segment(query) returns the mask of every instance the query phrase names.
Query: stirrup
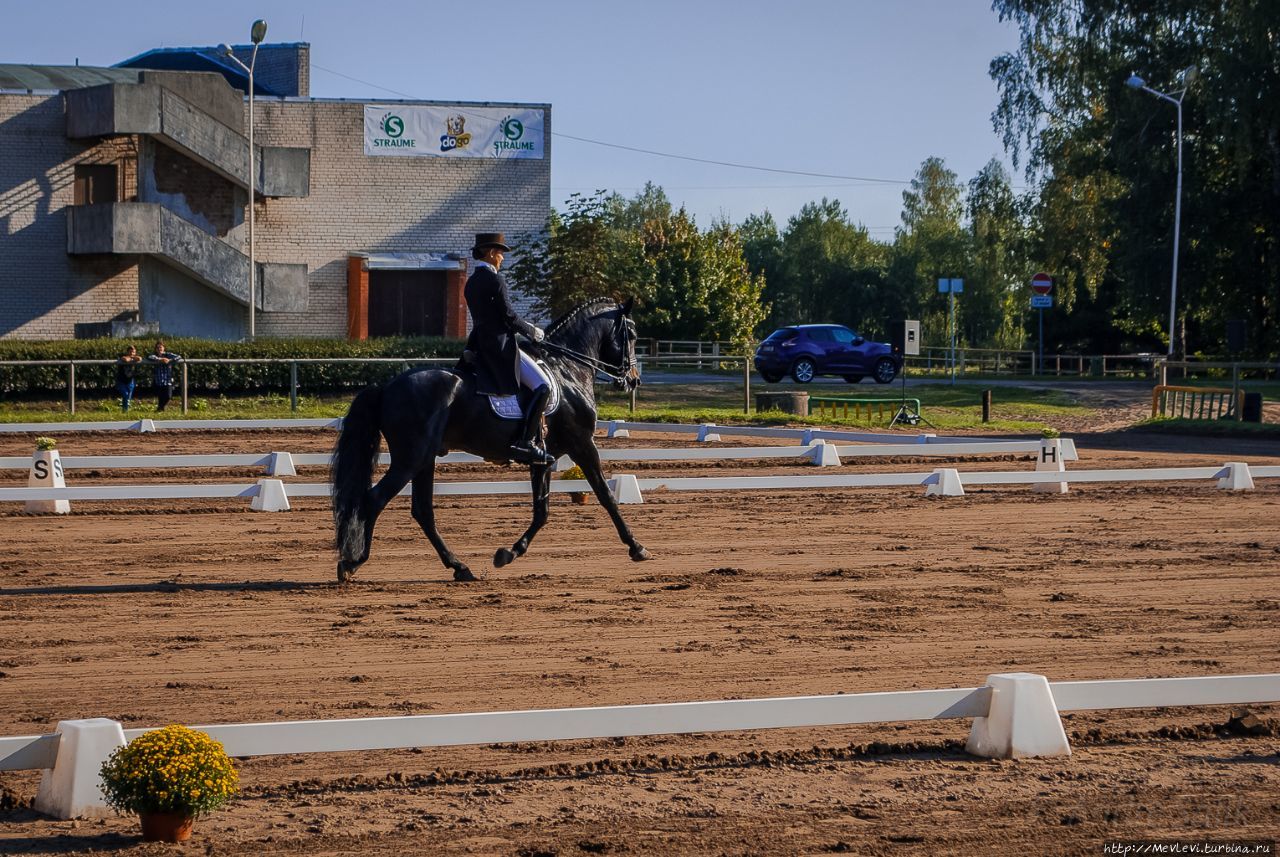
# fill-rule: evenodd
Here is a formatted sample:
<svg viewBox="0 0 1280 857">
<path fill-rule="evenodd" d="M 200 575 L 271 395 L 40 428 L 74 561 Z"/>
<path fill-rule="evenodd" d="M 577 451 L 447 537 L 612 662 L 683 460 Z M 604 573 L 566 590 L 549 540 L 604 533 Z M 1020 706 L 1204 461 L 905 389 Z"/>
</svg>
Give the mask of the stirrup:
<svg viewBox="0 0 1280 857">
<path fill-rule="evenodd" d="M 550 465 L 555 463 L 556 458 L 538 446 L 531 444 L 512 444 L 508 451 L 514 461 L 531 465 L 539 464 Z"/>
</svg>

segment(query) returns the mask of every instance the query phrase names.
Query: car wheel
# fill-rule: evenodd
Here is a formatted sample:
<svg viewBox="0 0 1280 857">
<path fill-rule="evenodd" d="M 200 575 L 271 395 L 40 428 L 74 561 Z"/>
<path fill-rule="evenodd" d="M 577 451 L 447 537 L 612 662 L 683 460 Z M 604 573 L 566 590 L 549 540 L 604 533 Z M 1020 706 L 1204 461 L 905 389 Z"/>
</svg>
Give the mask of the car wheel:
<svg viewBox="0 0 1280 857">
<path fill-rule="evenodd" d="M 845 381 L 850 384 L 857 384 L 861 382 L 865 376 L 858 374 L 843 375 Z"/>
<path fill-rule="evenodd" d="M 780 374 L 768 373 L 761 371 L 760 374 L 763 380 L 768 383 L 778 383 L 784 377 Z"/>
<path fill-rule="evenodd" d="M 880 384 L 887 384 L 893 381 L 897 375 L 897 368 L 892 360 L 888 358 L 882 358 L 875 364 L 874 371 L 874 377 L 876 382 Z"/>
<path fill-rule="evenodd" d="M 816 367 L 813 361 L 809 358 L 799 358 L 792 364 L 791 377 L 798 383 L 808 383 L 816 376 Z"/>
</svg>

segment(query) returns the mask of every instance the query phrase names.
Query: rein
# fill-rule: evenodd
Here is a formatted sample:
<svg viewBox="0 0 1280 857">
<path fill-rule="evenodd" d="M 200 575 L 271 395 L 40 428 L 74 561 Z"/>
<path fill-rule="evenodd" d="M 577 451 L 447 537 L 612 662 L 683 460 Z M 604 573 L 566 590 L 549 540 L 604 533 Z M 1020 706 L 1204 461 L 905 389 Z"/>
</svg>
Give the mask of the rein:
<svg viewBox="0 0 1280 857">
<path fill-rule="evenodd" d="M 634 361 L 630 361 L 626 366 L 610 364 L 591 356 L 544 339 L 538 346 L 555 352 L 605 375 L 615 382 L 620 384 L 624 383 L 627 375 L 635 365 Z"/>
</svg>

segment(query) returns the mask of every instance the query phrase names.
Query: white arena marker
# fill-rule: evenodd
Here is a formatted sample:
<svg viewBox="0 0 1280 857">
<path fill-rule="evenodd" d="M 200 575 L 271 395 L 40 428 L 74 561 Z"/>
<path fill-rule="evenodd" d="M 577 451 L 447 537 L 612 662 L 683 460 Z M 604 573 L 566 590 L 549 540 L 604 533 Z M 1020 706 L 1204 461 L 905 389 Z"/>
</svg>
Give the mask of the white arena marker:
<svg viewBox="0 0 1280 857">
<path fill-rule="evenodd" d="M 1048 681 L 1044 676 L 1027 673 L 990 674 L 985 684 L 993 689 L 988 716 L 974 718 L 966 749 L 970 754 L 990 758 L 1064 756 L 1072 754 Z"/>
<path fill-rule="evenodd" d="M 27 486 L 31 488 L 65 488 L 63 467 L 57 450 L 36 450 L 33 456 Z M 25 512 L 40 514 L 67 514 L 71 510 L 68 499 L 53 499 L 51 500 L 26 500 Z"/>
<path fill-rule="evenodd" d="M 142 419 L 135 423 L 132 429 L 139 433 L 153 433 L 157 431 L 153 420 L 149 419 Z"/>
<path fill-rule="evenodd" d="M 1036 465 L 1036 472 L 1065 472 L 1065 452 L 1061 438 L 1045 438 L 1041 442 Z M 1037 482 L 1032 485 L 1032 492 L 1044 493 L 1063 494 L 1068 493 L 1068 482 Z"/>
<path fill-rule="evenodd" d="M 297 474 L 294 462 L 291 453 L 287 452 L 271 452 L 266 471 L 267 475 L 276 476 L 296 476 Z"/>
<path fill-rule="evenodd" d="M 951 468 L 935 469 L 925 482 L 926 488 L 926 496 L 964 496 L 965 494 L 958 470 Z"/>
<path fill-rule="evenodd" d="M 699 426 L 699 431 L 697 437 L 697 441 L 702 442 L 720 442 L 721 438 L 719 434 L 711 430 L 716 428 L 716 423 L 704 423 Z"/>
<path fill-rule="evenodd" d="M 644 502 L 636 476 L 628 474 L 621 474 L 610 480 L 610 489 L 615 501 L 619 504 L 640 504 Z"/>
<path fill-rule="evenodd" d="M 835 445 L 821 439 L 817 439 L 805 454 L 813 465 L 822 467 L 831 466 L 841 466 L 842 463 Z"/>
<path fill-rule="evenodd" d="M 573 466 L 573 462 L 568 455 L 561 455 L 556 461 L 553 466 L 553 472 L 558 473 L 563 472 L 569 469 Z"/>
<path fill-rule="evenodd" d="M 1228 462 L 1220 472 L 1217 487 L 1221 489 L 1234 490 L 1254 490 L 1254 484 L 1248 464 L 1244 462 Z"/>
<path fill-rule="evenodd" d="M 278 479 L 258 479 L 258 491 L 251 501 L 251 510 L 256 511 L 271 512 L 290 511 L 290 506 L 283 482 Z"/>
<path fill-rule="evenodd" d="M 33 807 L 39 812 L 60 819 L 87 817 L 105 817 L 115 814 L 107 806 L 100 791 L 100 768 L 114 750 L 126 743 L 121 723 L 106 718 L 60 721 L 56 730 L 60 737 L 56 761 L 52 770 L 44 770 Z"/>
<path fill-rule="evenodd" d="M 629 430 L 623 427 L 625 420 L 615 420 L 610 421 L 608 435 L 609 438 L 630 438 Z"/>
</svg>

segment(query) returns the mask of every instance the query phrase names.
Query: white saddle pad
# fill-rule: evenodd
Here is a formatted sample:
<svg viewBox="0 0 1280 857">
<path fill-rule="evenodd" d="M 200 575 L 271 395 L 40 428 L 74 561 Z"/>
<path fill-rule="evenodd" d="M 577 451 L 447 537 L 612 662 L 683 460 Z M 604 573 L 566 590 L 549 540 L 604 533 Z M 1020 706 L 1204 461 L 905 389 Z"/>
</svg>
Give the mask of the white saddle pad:
<svg viewBox="0 0 1280 857">
<path fill-rule="evenodd" d="M 491 409 L 496 416 L 502 419 L 513 420 L 521 419 L 524 415 L 517 396 L 511 395 L 506 396 L 488 395 Z M 558 408 L 561 398 L 559 381 L 551 372 L 543 360 L 537 361 L 550 381 L 551 392 L 544 414 L 549 416 Z"/>
</svg>

